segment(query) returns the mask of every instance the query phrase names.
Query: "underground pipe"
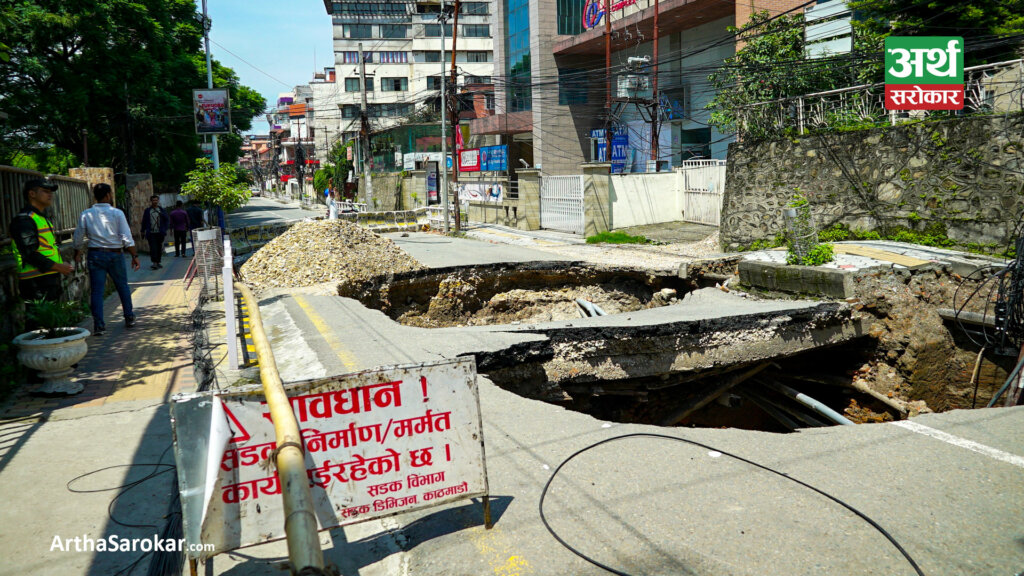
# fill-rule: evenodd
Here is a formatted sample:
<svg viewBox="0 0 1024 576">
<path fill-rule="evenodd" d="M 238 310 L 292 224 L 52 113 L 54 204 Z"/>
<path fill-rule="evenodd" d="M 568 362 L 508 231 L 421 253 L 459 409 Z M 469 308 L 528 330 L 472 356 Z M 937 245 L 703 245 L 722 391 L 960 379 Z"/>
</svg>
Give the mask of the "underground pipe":
<svg viewBox="0 0 1024 576">
<path fill-rule="evenodd" d="M 791 398 L 815 411 L 819 414 L 840 425 L 855 425 L 855 424 L 819 401 L 785 385 L 777 382 L 765 382 L 766 386 Z"/>
</svg>

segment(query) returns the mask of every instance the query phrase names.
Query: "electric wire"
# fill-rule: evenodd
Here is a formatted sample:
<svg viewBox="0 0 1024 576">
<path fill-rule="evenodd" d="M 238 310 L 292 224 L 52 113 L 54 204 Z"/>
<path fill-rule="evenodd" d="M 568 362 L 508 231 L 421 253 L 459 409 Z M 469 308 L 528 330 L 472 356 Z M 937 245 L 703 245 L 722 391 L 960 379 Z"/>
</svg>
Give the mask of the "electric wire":
<svg viewBox="0 0 1024 576">
<path fill-rule="evenodd" d="M 842 506 L 869 524 L 885 537 L 900 553 L 919 576 L 925 576 L 918 564 L 897 540 L 877 522 L 856 508 L 837 497 L 787 474 L 745 458 L 699 442 L 680 437 L 654 433 L 631 433 L 602 440 L 578 450 L 562 461 L 555 469 L 542 490 L 538 505 L 540 519 L 550 534 L 567 549 L 584 560 L 611 573 L 620 576 L 631 576 L 631 575 L 607 565 L 585 554 L 568 543 L 550 525 L 544 512 L 544 503 L 551 484 L 565 466 L 578 456 L 601 445 L 620 440 L 631 438 L 652 438 L 680 442 L 711 451 L 715 451 L 738 461 L 765 471 L 802 486 Z"/>
</svg>

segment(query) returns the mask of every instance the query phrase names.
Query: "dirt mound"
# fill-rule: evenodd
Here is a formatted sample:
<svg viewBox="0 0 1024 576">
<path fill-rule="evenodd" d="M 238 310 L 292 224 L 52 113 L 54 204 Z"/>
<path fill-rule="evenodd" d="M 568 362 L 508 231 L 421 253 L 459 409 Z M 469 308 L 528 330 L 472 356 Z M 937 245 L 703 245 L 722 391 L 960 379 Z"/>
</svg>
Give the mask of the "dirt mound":
<svg viewBox="0 0 1024 576">
<path fill-rule="evenodd" d="M 342 221 L 321 220 L 296 223 L 286 232 L 268 243 L 254 254 L 241 268 L 244 279 L 257 291 L 261 292 L 274 288 L 305 287 L 329 282 L 344 283 L 359 281 L 383 274 L 421 269 L 422 265 L 390 240 L 354 224 Z"/>
</svg>

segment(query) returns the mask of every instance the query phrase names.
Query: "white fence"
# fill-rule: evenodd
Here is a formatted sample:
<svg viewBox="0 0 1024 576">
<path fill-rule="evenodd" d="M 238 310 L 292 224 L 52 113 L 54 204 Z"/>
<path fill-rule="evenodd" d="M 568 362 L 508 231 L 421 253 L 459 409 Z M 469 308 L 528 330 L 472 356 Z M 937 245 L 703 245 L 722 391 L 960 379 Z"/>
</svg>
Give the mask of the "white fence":
<svg viewBox="0 0 1024 576">
<path fill-rule="evenodd" d="M 683 221 L 718 226 L 720 223 L 726 174 L 726 162 L 722 160 L 701 160 L 691 164 L 686 163 L 677 171 L 680 177 L 683 194 Z"/>
<path fill-rule="evenodd" d="M 1024 59 L 964 68 L 964 109 L 955 111 L 889 111 L 885 109 L 885 84 L 862 85 L 748 105 L 736 110 L 736 123 L 740 139 L 775 139 L 791 134 L 805 134 L 812 131 L 831 130 L 847 127 L 863 127 L 893 125 L 901 122 L 939 116 L 991 115 L 1021 111 L 1024 94 Z"/>
<path fill-rule="evenodd" d="M 583 234 L 585 230 L 584 209 L 584 177 L 580 175 L 570 175 L 566 176 L 544 176 L 541 183 L 540 204 L 540 227 L 544 229 L 553 229 L 578 234 Z"/>
<path fill-rule="evenodd" d="M 644 225 L 683 221 L 719 226 L 725 179 L 725 160 L 695 160 L 686 162 L 673 172 L 653 173 L 619 174 L 611 175 L 611 198 L 612 228 L 618 229 Z"/>
</svg>

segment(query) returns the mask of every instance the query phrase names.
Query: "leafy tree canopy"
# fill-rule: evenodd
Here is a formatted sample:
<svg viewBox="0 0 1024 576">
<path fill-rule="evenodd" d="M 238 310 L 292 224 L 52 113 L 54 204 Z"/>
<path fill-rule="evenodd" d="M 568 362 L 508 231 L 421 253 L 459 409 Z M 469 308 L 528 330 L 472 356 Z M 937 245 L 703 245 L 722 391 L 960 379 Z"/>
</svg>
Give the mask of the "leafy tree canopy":
<svg viewBox="0 0 1024 576">
<path fill-rule="evenodd" d="M 741 37 L 746 43 L 734 56 L 727 59 L 724 66 L 708 76 L 717 93 L 707 107 L 711 112 L 710 123 L 726 131 L 735 125 L 735 109 L 740 106 L 832 89 L 837 86 L 850 85 L 852 69 L 848 66 L 837 66 L 834 58 L 804 59 L 804 22 L 802 13 L 773 18 L 767 10 L 753 14 Z M 738 33 L 739 29 L 730 26 L 729 32 Z"/>
<path fill-rule="evenodd" d="M 0 133 L 0 163 L 11 163 L 18 154 L 35 157 L 41 149 L 54 148 L 58 157 L 72 150 L 77 157 L 83 150 L 82 128 L 88 131 L 89 164 L 111 166 L 118 172 L 151 172 L 160 188 L 180 185 L 198 153 L 199 140 L 192 127 L 192 89 L 206 86 L 205 60 L 201 51 L 202 25 L 194 0 L 20 0 L 0 4 L 0 36 L 7 48 L 0 46 L 0 109 L 10 116 Z M 251 89 L 241 85 L 231 69 L 214 63 L 215 86 L 232 88 L 232 118 L 237 130 L 249 129 L 253 116 L 264 111 L 263 99 Z M 229 162 L 238 155 L 237 143 L 225 137 L 222 155 Z"/>
<path fill-rule="evenodd" d="M 182 193 L 189 195 L 191 199 L 210 205 L 219 206 L 227 213 L 245 205 L 250 198 L 250 192 L 240 171 L 232 164 L 221 164 L 217 170 L 213 169 L 212 161 L 205 158 L 198 158 L 195 164 L 196 168 L 187 174 L 187 180 L 181 186 Z"/>
</svg>

